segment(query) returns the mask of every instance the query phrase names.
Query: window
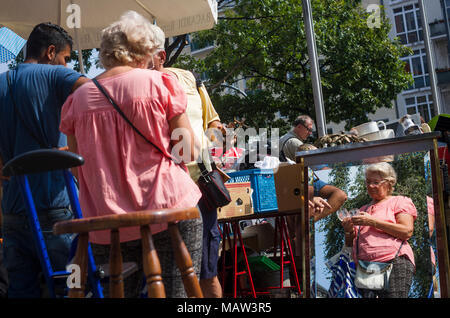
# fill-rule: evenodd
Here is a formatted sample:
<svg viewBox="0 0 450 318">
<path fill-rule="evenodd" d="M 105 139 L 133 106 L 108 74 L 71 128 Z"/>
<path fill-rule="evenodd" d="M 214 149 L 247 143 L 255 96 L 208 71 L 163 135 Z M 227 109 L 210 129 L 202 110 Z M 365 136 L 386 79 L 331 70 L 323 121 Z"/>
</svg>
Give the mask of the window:
<svg viewBox="0 0 450 318">
<path fill-rule="evenodd" d="M 433 104 L 432 95 L 428 94 L 429 95 L 420 95 L 412 97 L 405 98 L 406 110 L 407 114 L 414 114 L 419 113 L 427 123 L 433 117 L 434 113 L 434 108 Z"/>
<path fill-rule="evenodd" d="M 414 83 L 411 87 L 407 88 L 410 90 L 430 86 L 430 83 L 425 49 L 421 49 L 419 50 L 415 50 L 411 56 L 405 57 L 401 59 L 406 62 L 405 67 L 407 71 L 413 75 Z"/>
<path fill-rule="evenodd" d="M 420 15 L 419 8 L 418 4 L 411 4 L 393 9 L 394 17 L 394 21 L 396 33 L 402 44 L 409 44 L 424 40 L 423 39 L 423 33 Z"/>
</svg>

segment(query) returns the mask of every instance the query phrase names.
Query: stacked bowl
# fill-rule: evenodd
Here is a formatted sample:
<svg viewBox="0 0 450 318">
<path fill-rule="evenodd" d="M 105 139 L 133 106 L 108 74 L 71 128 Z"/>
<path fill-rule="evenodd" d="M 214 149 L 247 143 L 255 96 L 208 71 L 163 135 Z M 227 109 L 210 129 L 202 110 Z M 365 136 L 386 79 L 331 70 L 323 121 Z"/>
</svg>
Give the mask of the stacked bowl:
<svg viewBox="0 0 450 318">
<path fill-rule="evenodd" d="M 386 129 L 386 124 L 382 121 L 374 122 L 376 121 L 372 121 L 356 126 L 351 129 L 356 131 L 359 137 L 366 139 L 367 141 L 371 141 L 383 139 L 394 138 L 395 134 L 393 129 Z M 383 125 L 383 129 L 381 131 L 379 128 L 380 125 Z"/>
<path fill-rule="evenodd" d="M 368 141 L 380 140 L 383 139 L 394 138 L 395 134 L 393 129 L 386 129 L 386 124 L 382 121 L 374 122 L 376 121 L 371 121 L 352 128 L 352 130 L 356 131 L 359 137 L 363 138 Z M 364 159 L 362 163 L 368 164 L 380 162 L 390 162 L 394 160 L 394 155 L 387 155 L 378 157 Z M 379 124 L 383 125 L 383 129 L 381 131 L 379 128 Z"/>
</svg>

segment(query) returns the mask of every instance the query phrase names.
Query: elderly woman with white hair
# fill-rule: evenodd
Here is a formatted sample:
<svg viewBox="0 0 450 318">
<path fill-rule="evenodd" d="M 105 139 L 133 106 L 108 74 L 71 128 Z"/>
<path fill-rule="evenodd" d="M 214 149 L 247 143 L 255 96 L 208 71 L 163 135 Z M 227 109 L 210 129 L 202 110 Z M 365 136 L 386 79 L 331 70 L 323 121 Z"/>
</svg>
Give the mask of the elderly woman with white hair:
<svg viewBox="0 0 450 318">
<path fill-rule="evenodd" d="M 196 152 L 194 134 L 186 114 L 187 100 L 186 95 L 176 79 L 167 74 L 147 69 L 153 59 L 153 55 L 164 43 L 165 37 L 161 29 L 133 11 L 128 11 L 117 21 L 102 31 L 100 61 L 106 70 L 92 81 L 87 83 L 69 97 L 63 107 L 60 128 L 67 136 L 70 151 L 78 153 L 84 157 L 86 163 L 78 168 L 77 175 L 80 187 L 79 197 L 84 217 L 129 213 L 140 210 L 197 206 L 202 193 L 191 179 L 184 165 L 173 160 L 175 145 L 181 140 L 171 140 L 173 131 L 186 132 L 182 137 L 182 151 L 183 163 L 195 160 Z M 156 248 L 161 261 L 162 275 L 167 297 L 186 297 L 180 273 L 176 266 L 166 225 L 152 225 L 151 228 Z M 137 297 L 139 293 L 139 281 L 142 277 L 142 260 L 139 228 L 133 227 L 119 230 L 125 262 L 134 260 L 141 270 L 125 283 L 125 297 Z M 190 253 L 197 276 L 200 268 L 202 241 L 202 219 L 178 222 L 182 237 Z M 107 263 L 109 252 L 109 234 L 105 230 L 89 233 L 96 263 Z M 100 88 L 105 91 L 142 135 L 138 134 L 116 110 Z"/>
<path fill-rule="evenodd" d="M 346 245 L 353 246 L 353 256 L 356 264 L 358 260 L 374 262 L 392 262 L 393 266 L 387 290 L 379 290 L 361 289 L 363 296 L 368 297 L 378 296 L 384 298 L 407 298 L 415 270 L 414 257 L 412 249 L 407 240 L 412 236 L 414 228 L 414 222 L 417 216 L 417 211 L 410 197 L 392 195 L 397 179 L 396 170 L 388 163 L 382 162 L 367 166 L 365 173 L 367 192 L 372 199 L 370 203 L 360 208 L 359 214 L 350 218 L 345 218 L 342 224 L 345 231 Z"/>
</svg>

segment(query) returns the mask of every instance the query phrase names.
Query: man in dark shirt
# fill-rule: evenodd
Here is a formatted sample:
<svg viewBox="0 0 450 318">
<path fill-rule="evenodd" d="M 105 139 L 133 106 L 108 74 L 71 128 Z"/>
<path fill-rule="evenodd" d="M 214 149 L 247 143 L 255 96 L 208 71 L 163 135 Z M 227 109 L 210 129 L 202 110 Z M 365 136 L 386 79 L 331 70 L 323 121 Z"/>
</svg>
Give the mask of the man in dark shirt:
<svg viewBox="0 0 450 318">
<path fill-rule="evenodd" d="M 65 30 L 58 26 L 50 23 L 43 23 L 35 26 L 28 39 L 26 51 L 26 60 L 16 68 L 0 75 L 0 172 L 4 163 L 25 152 L 42 148 L 55 148 L 64 149 L 67 145 L 66 136 L 59 132 L 60 112 L 65 99 L 78 87 L 89 79 L 66 67 L 72 48 L 72 40 Z M 26 215 L 25 205 L 17 178 L 5 178 L 0 175 L 3 196 L 1 202 L 4 263 L 9 277 L 8 298 L 28 298 L 41 296 L 39 273 L 41 269 Z M 53 236 L 52 227 L 55 222 L 72 218 L 72 213 L 69 208 L 70 203 L 62 174 L 55 171 L 29 175 L 29 181 L 51 262 L 55 270 L 64 270 L 67 262 L 71 241 L 69 236 Z"/>
</svg>

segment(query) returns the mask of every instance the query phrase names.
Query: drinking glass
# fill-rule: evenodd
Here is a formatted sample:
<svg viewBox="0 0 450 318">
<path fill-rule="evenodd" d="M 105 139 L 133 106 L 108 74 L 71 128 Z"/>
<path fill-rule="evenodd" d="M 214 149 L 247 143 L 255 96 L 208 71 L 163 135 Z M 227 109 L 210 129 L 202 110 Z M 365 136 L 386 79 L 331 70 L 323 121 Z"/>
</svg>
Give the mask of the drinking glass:
<svg viewBox="0 0 450 318">
<path fill-rule="evenodd" d="M 355 216 L 359 214 L 360 211 L 358 210 L 360 209 L 354 208 L 350 210 L 349 213 L 349 217 Z"/>
<path fill-rule="evenodd" d="M 345 208 L 342 208 L 337 211 L 336 211 L 338 219 L 341 221 L 345 220 L 344 219 L 344 218 L 352 216 L 348 213 L 350 212 Z"/>
</svg>

